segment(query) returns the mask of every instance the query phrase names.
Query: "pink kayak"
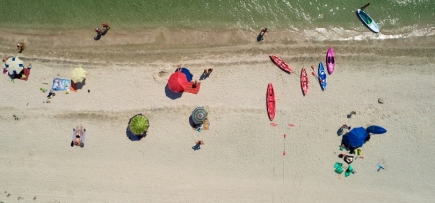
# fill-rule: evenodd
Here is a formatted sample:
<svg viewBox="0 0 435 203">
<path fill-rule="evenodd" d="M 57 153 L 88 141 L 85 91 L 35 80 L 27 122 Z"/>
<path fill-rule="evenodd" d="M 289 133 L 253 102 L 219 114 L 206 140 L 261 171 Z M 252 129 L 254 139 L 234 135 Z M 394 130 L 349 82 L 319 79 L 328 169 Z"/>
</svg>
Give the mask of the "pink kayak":
<svg viewBox="0 0 435 203">
<path fill-rule="evenodd" d="M 332 47 L 330 47 L 327 52 L 326 58 L 326 62 L 327 70 L 330 75 L 334 72 L 335 64 L 336 64 L 335 61 L 335 56 L 334 51 Z"/>
</svg>

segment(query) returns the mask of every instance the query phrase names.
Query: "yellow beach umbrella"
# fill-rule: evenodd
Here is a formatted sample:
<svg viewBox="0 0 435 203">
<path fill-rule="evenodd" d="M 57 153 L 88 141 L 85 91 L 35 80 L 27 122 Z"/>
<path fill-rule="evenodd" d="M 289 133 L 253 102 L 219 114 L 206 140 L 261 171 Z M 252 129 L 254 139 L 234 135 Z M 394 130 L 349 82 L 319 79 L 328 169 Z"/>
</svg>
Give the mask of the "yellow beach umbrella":
<svg viewBox="0 0 435 203">
<path fill-rule="evenodd" d="M 86 71 L 81 67 L 76 67 L 71 73 L 71 80 L 75 83 L 79 83 L 83 81 L 85 78 L 86 80 Z"/>
</svg>

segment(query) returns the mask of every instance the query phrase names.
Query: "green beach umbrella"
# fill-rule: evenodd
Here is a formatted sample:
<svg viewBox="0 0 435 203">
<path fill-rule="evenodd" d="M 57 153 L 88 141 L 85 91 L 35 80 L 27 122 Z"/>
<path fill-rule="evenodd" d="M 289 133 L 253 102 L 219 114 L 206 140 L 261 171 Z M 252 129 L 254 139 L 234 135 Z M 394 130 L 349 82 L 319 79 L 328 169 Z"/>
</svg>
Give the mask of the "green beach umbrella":
<svg viewBox="0 0 435 203">
<path fill-rule="evenodd" d="M 146 131 L 147 131 L 149 126 L 149 122 L 147 118 L 143 115 L 141 114 L 137 114 L 130 119 L 129 124 L 129 129 L 133 134 L 138 135 L 144 135 Z"/>
<path fill-rule="evenodd" d="M 195 108 L 192 113 L 191 117 L 193 122 L 196 124 L 200 124 L 204 123 L 204 122 L 207 118 L 207 114 L 208 114 L 204 107 L 202 106 L 198 106 L 200 107 Z"/>
</svg>

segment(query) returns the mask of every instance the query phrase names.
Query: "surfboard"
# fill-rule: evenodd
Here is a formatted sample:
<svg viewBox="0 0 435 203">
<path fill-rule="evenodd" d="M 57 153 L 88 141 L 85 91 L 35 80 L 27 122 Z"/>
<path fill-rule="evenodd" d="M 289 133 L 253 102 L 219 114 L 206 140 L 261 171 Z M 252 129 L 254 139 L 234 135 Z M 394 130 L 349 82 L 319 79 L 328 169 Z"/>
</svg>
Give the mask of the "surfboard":
<svg viewBox="0 0 435 203">
<path fill-rule="evenodd" d="M 358 9 L 356 13 L 359 18 L 364 24 L 367 27 L 372 31 L 375 33 L 378 33 L 380 31 L 378 26 L 376 22 L 366 13 L 363 10 L 359 9 Z"/>
</svg>

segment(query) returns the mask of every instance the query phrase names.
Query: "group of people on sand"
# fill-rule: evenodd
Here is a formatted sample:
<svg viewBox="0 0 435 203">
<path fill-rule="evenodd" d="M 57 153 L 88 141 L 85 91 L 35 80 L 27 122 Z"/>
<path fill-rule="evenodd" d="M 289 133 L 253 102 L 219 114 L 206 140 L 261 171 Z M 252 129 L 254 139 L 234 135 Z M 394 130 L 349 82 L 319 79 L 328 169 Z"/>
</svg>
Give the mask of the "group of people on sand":
<svg viewBox="0 0 435 203">
<path fill-rule="evenodd" d="M 103 30 L 99 28 L 100 27 L 95 28 L 95 33 L 96 31 L 97 35 L 94 39 L 96 40 L 100 39 L 100 37 L 105 35 L 110 29 L 110 27 L 107 22 L 103 22 L 102 24 Z"/>
</svg>

